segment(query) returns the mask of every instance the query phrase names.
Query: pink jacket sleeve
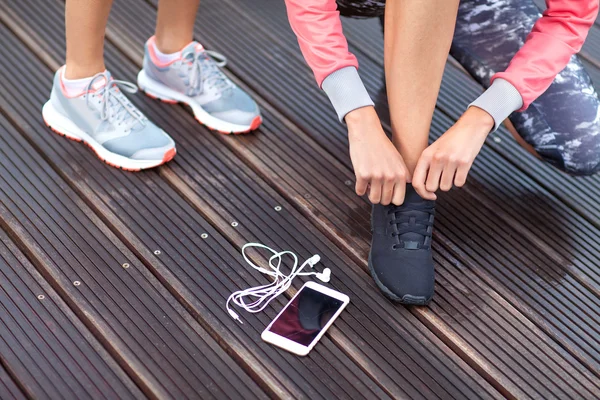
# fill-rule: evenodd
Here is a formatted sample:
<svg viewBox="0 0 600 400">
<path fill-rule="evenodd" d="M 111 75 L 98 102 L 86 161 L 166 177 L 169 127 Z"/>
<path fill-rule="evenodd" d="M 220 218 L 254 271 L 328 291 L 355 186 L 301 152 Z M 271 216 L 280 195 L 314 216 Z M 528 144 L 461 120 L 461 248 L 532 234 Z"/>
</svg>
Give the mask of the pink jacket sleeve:
<svg viewBox="0 0 600 400">
<path fill-rule="evenodd" d="M 536 22 L 524 45 L 516 54 L 511 61 L 506 71 L 496 74 L 491 81 L 501 78 L 511 83 L 521 95 L 523 103 L 520 110 L 524 110 L 548 88 L 558 73 L 564 69 L 573 55 L 579 52 L 598 13 L 599 0 L 546 0 L 547 9 L 543 12 L 543 16 Z"/>
<path fill-rule="evenodd" d="M 348 51 L 348 45 L 342 30 L 339 12 L 335 0 L 286 0 L 288 16 L 291 27 L 297 37 L 301 51 L 306 61 L 312 69 L 318 84 L 320 88 L 324 79 L 330 74 L 344 67 L 352 66 L 358 69 L 358 62 L 355 56 Z"/>
<path fill-rule="evenodd" d="M 344 119 L 345 115 L 352 110 L 373 104 L 357 72 L 358 62 L 355 56 L 349 52 L 347 42 L 343 32 L 340 17 L 335 0 L 286 0 L 287 11 L 290 24 L 292 29 L 296 35 L 303 55 L 314 74 L 318 85 L 326 92 L 336 111 L 340 120 Z"/>
</svg>

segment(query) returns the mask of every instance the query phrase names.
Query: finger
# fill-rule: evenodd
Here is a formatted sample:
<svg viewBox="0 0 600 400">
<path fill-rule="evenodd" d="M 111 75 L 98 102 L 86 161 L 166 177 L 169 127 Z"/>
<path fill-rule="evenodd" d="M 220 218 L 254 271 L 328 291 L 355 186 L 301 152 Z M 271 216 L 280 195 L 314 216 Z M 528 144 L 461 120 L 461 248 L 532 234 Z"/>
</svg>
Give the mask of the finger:
<svg viewBox="0 0 600 400">
<path fill-rule="evenodd" d="M 373 204 L 377 204 L 379 203 L 381 199 L 382 187 L 382 180 L 378 179 L 380 180 L 372 180 L 370 184 L 369 195 L 369 199 Z"/>
<path fill-rule="evenodd" d="M 368 185 L 368 180 L 361 177 L 357 176 L 355 188 L 356 193 L 360 196 L 362 196 L 366 193 Z"/>
<path fill-rule="evenodd" d="M 443 191 L 449 191 L 452 187 L 457 167 L 456 162 L 449 162 L 444 169 L 441 178 L 439 188 Z"/>
<path fill-rule="evenodd" d="M 428 192 L 425 187 L 425 184 L 429 167 L 429 159 L 425 156 L 421 156 L 413 173 L 412 178 L 412 184 L 416 192 L 424 199 L 435 200 L 435 194 Z"/>
<path fill-rule="evenodd" d="M 460 166 L 457 168 L 454 180 L 454 184 L 458 187 L 462 187 L 466 182 L 467 177 L 471 166 L 472 164 L 470 163 L 465 165 Z"/>
<path fill-rule="evenodd" d="M 403 204 L 405 196 L 406 184 L 405 182 L 396 182 L 391 202 L 396 205 L 398 206 Z"/>
<path fill-rule="evenodd" d="M 393 180 L 387 180 L 383 185 L 383 186 L 380 204 L 385 205 L 389 205 L 392 199 L 394 193 L 395 181 Z"/>
<path fill-rule="evenodd" d="M 427 175 L 426 183 L 425 187 L 428 192 L 433 193 L 437 191 L 439 187 L 440 179 L 445 166 L 444 162 L 438 161 L 433 161 L 430 166 Z"/>
</svg>

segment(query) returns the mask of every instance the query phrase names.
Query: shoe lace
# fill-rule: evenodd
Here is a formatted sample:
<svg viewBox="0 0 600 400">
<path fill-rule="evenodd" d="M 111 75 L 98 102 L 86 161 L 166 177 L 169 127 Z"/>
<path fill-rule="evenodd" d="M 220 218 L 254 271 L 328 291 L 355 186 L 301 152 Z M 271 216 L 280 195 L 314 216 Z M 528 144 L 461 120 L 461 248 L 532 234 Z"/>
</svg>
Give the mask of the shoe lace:
<svg viewBox="0 0 600 400">
<path fill-rule="evenodd" d="M 414 204 L 410 203 L 404 204 L 400 206 L 391 205 L 388 211 L 388 215 L 392 215 L 395 217 L 389 221 L 391 225 L 396 225 L 396 232 L 392 232 L 392 236 L 398 238 L 398 243 L 394 245 L 394 249 L 398 249 L 402 247 L 406 248 L 415 249 L 430 248 L 431 244 L 432 230 L 428 229 L 434 225 L 430 218 L 435 212 L 434 205 L 427 202 Z M 410 240 L 403 240 L 402 236 L 409 233 L 422 236 L 424 240 L 417 242 Z M 425 214 L 416 216 L 407 214 L 406 211 L 417 211 Z M 407 247 L 408 242 L 417 243 Z"/>
<path fill-rule="evenodd" d="M 223 91 L 233 86 L 231 82 L 219 68 L 224 67 L 227 63 L 226 57 L 219 53 L 208 50 L 203 50 L 195 52 L 188 52 L 182 58 L 189 63 L 191 63 L 189 80 L 189 84 L 192 90 L 193 94 L 197 94 L 202 93 L 204 89 L 204 85 L 211 85 L 218 90 Z"/>
<path fill-rule="evenodd" d="M 86 96 L 86 105 L 90 108 L 90 99 L 98 98 L 100 105 L 100 116 L 102 120 L 107 120 L 118 125 L 125 124 L 125 128 L 130 128 L 138 123 L 145 124 L 145 117 L 130 101 L 119 89 L 126 92 L 134 94 L 138 91 L 137 86 L 130 82 L 120 80 L 110 79 L 106 73 L 98 73 L 92 79 L 88 85 L 86 92 L 92 91 L 94 83 L 102 78 L 106 81 L 105 85 L 100 89 L 91 95 Z"/>
</svg>

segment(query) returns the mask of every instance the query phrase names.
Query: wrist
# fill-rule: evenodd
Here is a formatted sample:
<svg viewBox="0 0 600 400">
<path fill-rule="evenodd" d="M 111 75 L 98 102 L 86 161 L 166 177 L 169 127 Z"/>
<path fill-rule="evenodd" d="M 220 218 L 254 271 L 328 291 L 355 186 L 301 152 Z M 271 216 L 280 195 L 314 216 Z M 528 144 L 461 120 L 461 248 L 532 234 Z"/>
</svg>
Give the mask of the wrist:
<svg viewBox="0 0 600 400">
<path fill-rule="evenodd" d="M 348 126 L 360 124 L 365 124 L 363 123 L 371 121 L 374 119 L 378 119 L 377 114 L 373 106 L 364 106 L 366 107 L 361 107 L 353 110 L 346 114 L 345 121 Z"/>
<path fill-rule="evenodd" d="M 495 124 L 494 118 L 486 111 L 476 106 L 470 106 L 460 119 L 462 124 L 472 129 L 477 132 L 481 132 L 487 136 L 494 128 Z"/>
<path fill-rule="evenodd" d="M 378 116 L 373 106 L 358 108 L 347 114 L 345 121 L 348 128 L 348 135 L 350 140 L 376 136 L 380 132 L 385 136 Z"/>
</svg>

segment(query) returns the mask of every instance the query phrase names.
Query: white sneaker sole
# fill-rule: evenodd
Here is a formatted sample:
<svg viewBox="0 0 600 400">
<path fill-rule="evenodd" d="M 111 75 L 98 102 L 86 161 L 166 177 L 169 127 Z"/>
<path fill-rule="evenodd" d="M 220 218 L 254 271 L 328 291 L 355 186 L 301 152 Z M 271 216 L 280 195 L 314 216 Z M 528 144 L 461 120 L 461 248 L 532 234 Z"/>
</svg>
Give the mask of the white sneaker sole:
<svg viewBox="0 0 600 400">
<path fill-rule="evenodd" d="M 170 104 L 174 104 L 179 102 L 188 105 L 192 110 L 196 119 L 210 129 L 217 131 L 224 134 L 239 134 L 249 132 L 258 128 L 262 122 L 262 118 L 257 115 L 249 125 L 240 125 L 227 122 L 214 117 L 204 110 L 190 97 L 180 93 L 148 77 L 143 68 L 139 73 L 137 79 L 139 88 L 150 97 L 157 99 Z"/>
<path fill-rule="evenodd" d="M 97 142 L 93 138 L 76 126 L 73 122 L 57 111 L 53 106 L 49 100 L 43 107 L 42 112 L 43 118 L 46 124 L 50 129 L 64 137 L 78 142 L 82 142 L 90 147 L 100 159 L 109 165 L 118 168 L 129 171 L 138 171 L 159 166 L 169 161 L 175 156 L 176 152 L 175 147 L 167 151 L 162 159 L 158 160 L 138 160 L 132 159 L 110 152 Z"/>
</svg>

